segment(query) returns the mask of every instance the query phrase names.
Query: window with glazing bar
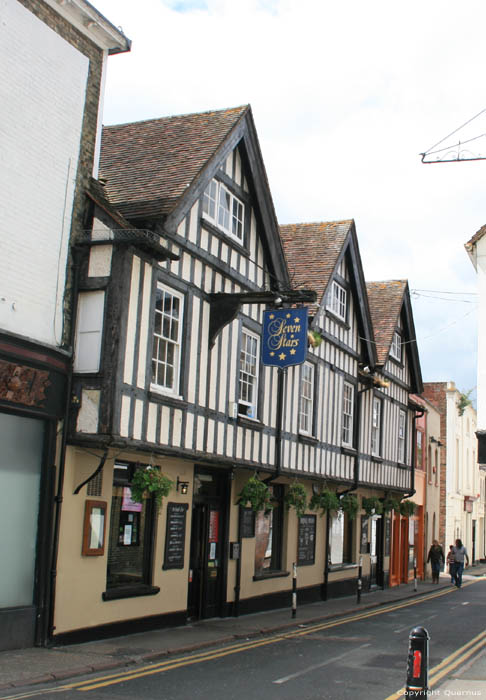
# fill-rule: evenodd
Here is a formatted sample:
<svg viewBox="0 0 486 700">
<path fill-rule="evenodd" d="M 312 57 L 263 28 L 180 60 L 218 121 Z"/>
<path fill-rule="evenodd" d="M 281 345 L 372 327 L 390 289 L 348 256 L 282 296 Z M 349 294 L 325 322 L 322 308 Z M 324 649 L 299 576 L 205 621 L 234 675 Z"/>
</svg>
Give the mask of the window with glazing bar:
<svg viewBox="0 0 486 700">
<path fill-rule="evenodd" d="M 166 393 L 178 394 L 181 355 L 182 319 L 183 309 L 183 296 L 159 284 L 156 291 L 152 362 L 152 374 L 151 387 Z"/>
</svg>

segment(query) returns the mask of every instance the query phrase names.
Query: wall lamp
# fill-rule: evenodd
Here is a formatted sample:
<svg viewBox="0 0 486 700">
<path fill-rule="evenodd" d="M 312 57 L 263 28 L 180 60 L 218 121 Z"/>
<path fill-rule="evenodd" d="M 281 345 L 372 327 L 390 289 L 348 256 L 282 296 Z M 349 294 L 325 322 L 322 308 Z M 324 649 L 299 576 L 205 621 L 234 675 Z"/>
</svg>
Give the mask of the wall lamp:
<svg viewBox="0 0 486 700">
<path fill-rule="evenodd" d="M 176 490 L 182 494 L 184 495 L 188 493 L 189 482 L 180 480 L 177 476 Z"/>
<path fill-rule="evenodd" d="M 443 446 L 443 442 L 442 444 L 441 441 L 432 436 L 428 438 L 431 443 L 433 443 L 437 444 L 438 447 L 442 447 Z"/>
</svg>

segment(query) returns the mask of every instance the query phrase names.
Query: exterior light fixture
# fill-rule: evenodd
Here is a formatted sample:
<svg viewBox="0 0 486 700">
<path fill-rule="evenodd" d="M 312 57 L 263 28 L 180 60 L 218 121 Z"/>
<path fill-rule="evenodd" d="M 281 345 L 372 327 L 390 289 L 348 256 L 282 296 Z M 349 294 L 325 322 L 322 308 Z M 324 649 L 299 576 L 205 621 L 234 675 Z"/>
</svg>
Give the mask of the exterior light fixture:
<svg viewBox="0 0 486 700">
<path fill-rule="evenodd" d="M 176 490 L 182 494 L 184 495 L 188 493 L 189 482 L 180 480 L 177 476 Z"/>
</svg>

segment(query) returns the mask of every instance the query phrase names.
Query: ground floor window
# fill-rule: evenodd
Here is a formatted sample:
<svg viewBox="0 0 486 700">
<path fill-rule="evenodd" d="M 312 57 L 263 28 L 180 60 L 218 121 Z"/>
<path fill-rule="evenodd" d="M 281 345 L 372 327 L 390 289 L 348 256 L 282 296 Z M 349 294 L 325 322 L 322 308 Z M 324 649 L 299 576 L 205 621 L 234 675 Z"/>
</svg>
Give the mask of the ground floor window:
<svg viewBox="0 0 486 700">
<path fill-rule="evenodd" d="M 330 543 L 330 565 L 340 565 L 354 562 L 354 543 L 353 520 L 346 514 L 342 511 L 338 511 L 332 518 L 331 524 Z"/>
<path fill-rule="evenodd" d="M 147 498 L 140 504 L 132 501 L 130 485 L 135 469 L 140 465 L 127 463 L 115 463 L 114 468 L 110 528 L 108 543 L 107 589 L 114 589 L 122 587 L 141 585 L 150 585 L 152 577 L 152 547 L 155 510 L 152 499 Z"/>
<path fill-rule="evenodd" d="M 283 518 L 283 485 L 275 485 L 271 487 L 274 507 L 271 511 L 267 513 L 260 511 L 256 514 L 255 523 L 255 575 L 259 576 L 276 571 L 280 571 L 282 567 Z"/>
</svg>

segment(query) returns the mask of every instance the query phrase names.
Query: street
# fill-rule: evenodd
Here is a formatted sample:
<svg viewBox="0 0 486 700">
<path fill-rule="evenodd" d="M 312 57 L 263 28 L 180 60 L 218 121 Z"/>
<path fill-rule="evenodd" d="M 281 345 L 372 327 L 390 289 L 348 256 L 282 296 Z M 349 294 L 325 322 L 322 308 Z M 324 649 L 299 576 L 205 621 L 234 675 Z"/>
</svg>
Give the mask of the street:
<svg viewBox="0 0 486 700">
<path fill-rule="evenodd" d="M 263 697 L 267 700 L 284 700 L 369 699 L 397 697 L 396 693 L 405 686 L 409 632 L 415 626 L 424 626 L 430 634 L 429 685 L 431 689 L 445 682 L 452 672 L 457 673 L 474 656 L 486 647 L 486 637 L 483 612 L 486 581 L 481 580 L 464 586 L 461 590 L 443 589 L 418 600 L 412 599 L 308 626 L 296 624 L 295 628 L 285 633 L 218 646 L 182 656 L 175 656 L 161 662 L 60 684 L 7 694 L 1 698 L 71 698 L 82 692 L 91 700 L 133 699 L 142 697 L 148 700 L 178 700 L 187 698 L 244 700 Z"/>
</svg>

